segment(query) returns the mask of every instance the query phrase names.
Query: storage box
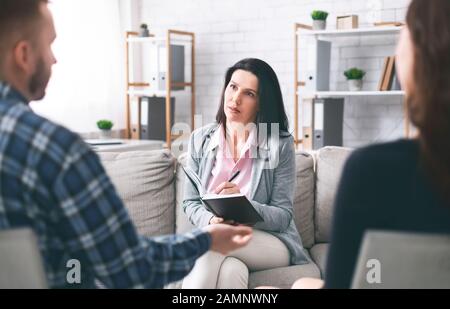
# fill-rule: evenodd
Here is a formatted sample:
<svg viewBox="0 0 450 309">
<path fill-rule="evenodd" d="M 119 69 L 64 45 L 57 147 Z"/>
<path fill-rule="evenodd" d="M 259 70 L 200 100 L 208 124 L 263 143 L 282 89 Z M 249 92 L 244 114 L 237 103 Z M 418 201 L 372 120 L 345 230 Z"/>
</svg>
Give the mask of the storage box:
<svg viewBox="0 0 450 309">
<path fill-rule="evenodd" d="M 338 16 L 337 19 L 337 24 L 336 28 L 339 29 L 352 29 L 357 28 L 359 27 L 358 16 L 356 15 L 346 15 L 344 16 Z"/>
</svg>

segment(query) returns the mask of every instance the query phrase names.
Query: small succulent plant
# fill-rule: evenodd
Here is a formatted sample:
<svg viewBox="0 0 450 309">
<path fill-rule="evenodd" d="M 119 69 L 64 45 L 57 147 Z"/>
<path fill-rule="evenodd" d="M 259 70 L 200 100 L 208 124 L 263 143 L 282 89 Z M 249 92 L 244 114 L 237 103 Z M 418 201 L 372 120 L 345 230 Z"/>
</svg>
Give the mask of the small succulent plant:
<svg viewBox="0 0 450 309">
<path fill-rule="evenodd" d="M 356 68 L 350 68 L 344 72 L 345 77 L 349 80 L 360 80 L 365 76 L 366 72 L 360 69 Z"/>
<path fill-rule="evenodd" d="M 316 10 L 311 13 L 312 20 L 326 20 L 328 16 L 328 12 L 317 10 Z"/>
<path fill-rule="evenodd" d="M 97 121 L 97 127 L 101 130 L 110 130 L 113 126 L 113 122 L 109 120 L 101 120 Z"/>
</svg>

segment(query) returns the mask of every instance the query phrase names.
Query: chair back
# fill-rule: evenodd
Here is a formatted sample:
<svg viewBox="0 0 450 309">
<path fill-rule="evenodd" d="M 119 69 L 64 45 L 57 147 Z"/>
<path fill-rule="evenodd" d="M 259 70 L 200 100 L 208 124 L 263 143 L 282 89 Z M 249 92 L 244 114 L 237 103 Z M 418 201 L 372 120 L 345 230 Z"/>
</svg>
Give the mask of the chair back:
<svg viewBox="0 0 450 309">
<path fill-rule="evenodd" d="M 352 288 L 361 288 L 365 289 L 382 288 L 399 288 L 403 289 L 428 288 L 450 288 L 450 235 L 440 235 L 409 233 L 378 231 L 367 231 L 364 237 L 353 278 L 352 284 Z"/>
<path fill-rule="evenodd" d="M 13 230 L 6 230 L 0 231 L 0 289 L 38 289 L 47 288 L 47 281 L 44 266 L 39 248 L 38 247 L 37 237 L 31 229 L 17 229 Z"/>
</svg>

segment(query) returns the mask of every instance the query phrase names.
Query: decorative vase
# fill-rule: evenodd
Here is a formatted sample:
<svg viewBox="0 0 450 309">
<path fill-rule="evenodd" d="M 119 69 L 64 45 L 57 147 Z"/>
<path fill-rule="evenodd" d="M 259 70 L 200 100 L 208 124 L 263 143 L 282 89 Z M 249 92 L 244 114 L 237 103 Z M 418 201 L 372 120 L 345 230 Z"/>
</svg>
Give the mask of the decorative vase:
<svg viewBox="0 0 450 309">
<path fill-rule="evenodd" d="M 348 80 L 348 83 L 349 91 L 360 91 L 362 89 L 363 83 L 362 79 L 357 79 L 359 80 Z"/>
<path fill-rule="evenodd" d="M 112 138 L 112 131 L 110 130 L 100 130 L 100 139 L 108 139 Z"/>
<path fill-rule="evenodd" d="M 325 30 L 326 28 L 326 20 L 313 20 L 313 30 Z"/>
</svg>

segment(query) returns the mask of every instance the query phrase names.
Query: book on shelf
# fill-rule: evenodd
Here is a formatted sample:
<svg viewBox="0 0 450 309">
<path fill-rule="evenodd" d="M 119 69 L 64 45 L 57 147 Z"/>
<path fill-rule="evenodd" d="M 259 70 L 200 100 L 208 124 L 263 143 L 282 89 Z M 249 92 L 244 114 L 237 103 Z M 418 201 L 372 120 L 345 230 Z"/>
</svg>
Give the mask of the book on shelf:
<svg viewBox="0 0 450 309">
<path fill-rule="evenodd" d="M 240 224 L 247 224 L 252 225 L 258 222 L 264 221 L 263 219 L 243 193 L 225 195 L 211 194 L 207 194 L 198 175 L 193 170 L 188 167 L 181 165 L 182 168 L 187 177 L 194 186 L 199 194 L 201 200 L 207 209 L 217 217 L 223 218 L 226 221 L 233 221 Z"/>
<path fill-rule="evenodd" d="M 395 56 L 389 56 L 391 57 L 386 57 L 384 60 L 384 64 L 381 73 L 381 75 L 378 87 L 378 91 L 385 91 L 392 90 L 393 86 L 393 82 L 395 73 Z"/>
<path fill-rule="evenodd" d="M 391 55 L 390 59 L 386 74 L 384 83 L 383 84 L 383 91 L 386 91 L 391 90 L 394 72 L 395 70 L 395 57 Z"/>
<path fill-rule="evenodd" d="M 392 86 L 390 90 L 399 91 L 403 90 L 402 89 L 398 78 L 397 70 L 395 68 L 394 73 L 392 84 Z"/>
<path fill-rule="evenodd" d="M 401 22 L 376 22 L 375 21 L 374 26 L 388 26 L 397 27 L 402 26 L 405 24 Z"/>
<path fill-rule="evenodd" d="M 385 60 L 384 61 L 379 82 L 377 90 L 380 91 L 382 91 L 383 84 L 387 69 L 387 68 L 389 61 L 389 59 L 391 58 L 387 57 L 383 59 Z"/>
</svg>

